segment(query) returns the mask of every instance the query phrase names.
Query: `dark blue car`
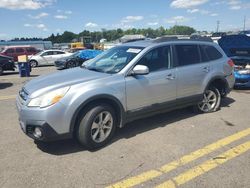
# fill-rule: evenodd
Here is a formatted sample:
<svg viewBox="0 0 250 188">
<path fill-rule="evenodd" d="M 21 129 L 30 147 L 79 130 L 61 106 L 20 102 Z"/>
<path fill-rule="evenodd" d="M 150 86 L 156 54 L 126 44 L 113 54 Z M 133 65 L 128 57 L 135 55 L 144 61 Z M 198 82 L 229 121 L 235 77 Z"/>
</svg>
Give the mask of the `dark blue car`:
<svg viewBox="0 0 250 188">
<path fill-rule="evenodd" d="M 57 68 L 58 69 L 62 69 L 73 68 L 82 65 L 82 63 L 90 59 L 94 58 L 102 52 L 103 51 L 99 50 L 85 49 L 87 50 L 83 50 L 76 52 L 70 56 L 62 58 L 56 61 L 55 60 L 55 65 Z"/>
<path fill-rule="evenodd" d="M 229 35 L 227 36 L 223 36 L 220 40 L 219 38 L 218 43 L 227 55 L 229 57 L 232 59 L 235 65 L 234 71 L 235 77 L 235 87 L 246 88 L 250 88 L 250 37 L 249 37 L 245 35 Z"/>
</svg>

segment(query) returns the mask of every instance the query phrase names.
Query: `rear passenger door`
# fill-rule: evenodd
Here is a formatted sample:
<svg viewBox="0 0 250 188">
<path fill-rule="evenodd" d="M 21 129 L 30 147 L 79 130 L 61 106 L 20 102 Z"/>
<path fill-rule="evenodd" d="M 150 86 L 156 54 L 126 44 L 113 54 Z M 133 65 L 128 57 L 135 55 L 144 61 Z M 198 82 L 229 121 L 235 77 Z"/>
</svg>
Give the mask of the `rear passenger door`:
<svg viewBox="0 0 250 188">
<path fill-rule="evenodd" d="M 175 48 L 176 59 L 178 63 L 177 67 L 177 98 L 180 99 L 188 97 L 193 97 L 197 95 L 202 94 L 202 87 L 203 83 L 209 72 L 211 67 L 210 66 L 209 62 L 203 62 L 203 60 L 201 56 L 199 45 L 193 44 L 177 44 L 176 43 Z"/>
</svg>

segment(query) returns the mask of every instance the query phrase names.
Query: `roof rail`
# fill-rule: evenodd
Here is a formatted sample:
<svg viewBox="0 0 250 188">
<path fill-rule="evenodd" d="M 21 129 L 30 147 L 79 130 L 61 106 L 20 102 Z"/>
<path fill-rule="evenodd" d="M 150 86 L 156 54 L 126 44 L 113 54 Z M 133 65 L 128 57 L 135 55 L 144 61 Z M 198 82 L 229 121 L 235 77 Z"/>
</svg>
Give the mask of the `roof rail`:
<svg viewBox="0 0 250 188">
<path fill-rule="evenodd" d="M 165 37 L 161 37 L 153 40 L 154 43 L 158 43 L 172 41 L 202 41 L 209 42 L 213 42 L 213 40 L 209 37 L 203 36 L 205 37 L 199 36 L 200 37 L 194 36 L 196 37 L 191 36 L 188 40 L 187 38 L 182 39 L 184 38 L 179 38 L 176 36 L 163 36 Z"/>
</svg>

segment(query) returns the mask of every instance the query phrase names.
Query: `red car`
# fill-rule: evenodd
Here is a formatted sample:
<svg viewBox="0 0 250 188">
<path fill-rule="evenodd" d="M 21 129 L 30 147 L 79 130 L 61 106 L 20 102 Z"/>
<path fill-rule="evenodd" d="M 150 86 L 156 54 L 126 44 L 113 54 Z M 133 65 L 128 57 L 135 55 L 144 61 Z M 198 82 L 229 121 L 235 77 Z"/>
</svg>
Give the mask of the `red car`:
<svg viewBox="0 0 250 188">
<path fill-rule="evenodd" d="M 8 57 L 13 57 L 14 61 L 17 61 L 18 60 L 18 56 L 25 55 L 31 55 L 35 54 L 39 52 L 36 48 L 29 46 L 8 46 L 4 48 L 0 53 L 1 55 L 10 56 Z"/>
</svg>

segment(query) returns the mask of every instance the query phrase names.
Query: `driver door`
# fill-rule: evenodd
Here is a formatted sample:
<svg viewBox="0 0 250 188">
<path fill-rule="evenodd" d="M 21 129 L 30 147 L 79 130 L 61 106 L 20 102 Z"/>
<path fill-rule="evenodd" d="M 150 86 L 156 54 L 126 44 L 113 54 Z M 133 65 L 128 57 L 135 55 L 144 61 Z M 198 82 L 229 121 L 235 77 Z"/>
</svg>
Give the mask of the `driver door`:
<svg viewBox="0 0 250 188">
<path fill-rule="evenodd" d="M 42 60 L 41 64 L 46 65 L 52 64 L 50 63 L 53 62 L 53 53 L 54 55 L 53 51 L 46 51 L 48 52 L 44 52 L 41 56 Z"/>
<path fill-rule="evenodd" d="M 163 47 L 159 47 L 154 49 L 149 52 L 143 57 L 138 61 L 137 65 L 146 65 L 149 69 L 149 74 L 145 75 L 128 76 L 125 78 L 126 84 L 127 108 L 128 111 L 136 111 L 149 108 L 154 105 L 158 105 L 164 104 L 168 102 L 176 100 L 176 69 L 172 67 L 173 63 L 172 59 L 171 46 L 165 46 Z"/>
</svg>

